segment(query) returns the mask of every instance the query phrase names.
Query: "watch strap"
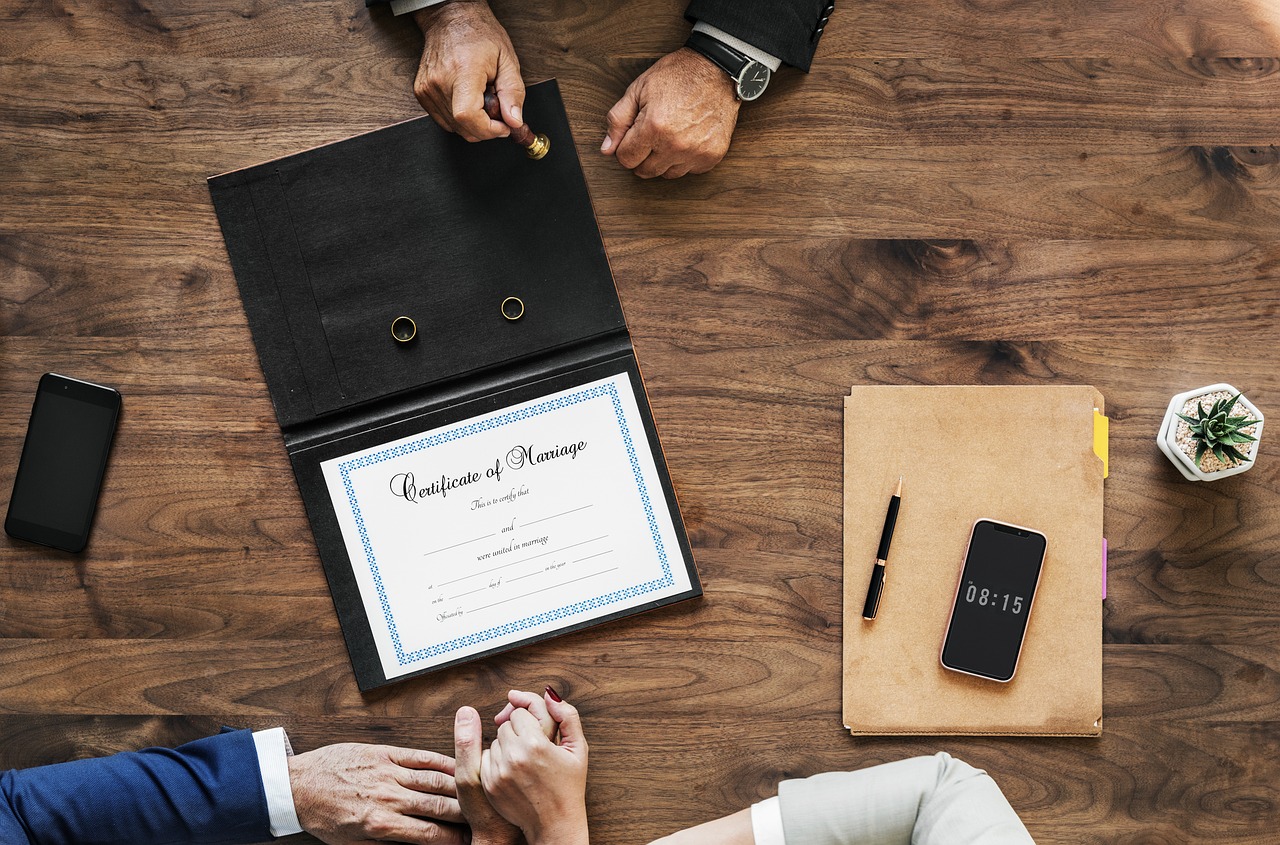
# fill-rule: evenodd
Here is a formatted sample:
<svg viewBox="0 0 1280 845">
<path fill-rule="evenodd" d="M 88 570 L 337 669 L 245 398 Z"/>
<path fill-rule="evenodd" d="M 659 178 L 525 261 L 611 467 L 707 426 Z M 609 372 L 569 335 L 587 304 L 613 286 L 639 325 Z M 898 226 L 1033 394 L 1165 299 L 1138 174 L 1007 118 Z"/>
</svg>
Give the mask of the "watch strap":
<svg viewBox="0 0 1280 845">
<path fill-rule="evenodd" d="M 744 54 L 705 33 L 695 31 L 690 33 L 685 45 L 706 57 L 730 75 L 737 82 L 744 68 L 753 60 Z"/>
</svg>

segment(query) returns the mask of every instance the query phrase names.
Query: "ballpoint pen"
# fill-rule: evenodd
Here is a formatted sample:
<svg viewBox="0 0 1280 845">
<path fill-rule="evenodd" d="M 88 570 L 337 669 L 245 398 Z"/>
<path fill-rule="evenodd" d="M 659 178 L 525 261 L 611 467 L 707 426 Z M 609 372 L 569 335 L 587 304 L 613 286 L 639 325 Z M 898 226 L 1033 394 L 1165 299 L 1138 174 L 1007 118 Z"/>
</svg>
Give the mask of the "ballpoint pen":
<svg viewBox="0 0 1280 845">
<path fill-rule="evenodd" d="M 887 559 L 893 535 L 901 500 L 902 484 L 901 475 L 896 490 L 890 501 L 868 590 L 863 611 L 863 618 L 870 620 L 876 618 L 883 591 Z"/>
</svg>

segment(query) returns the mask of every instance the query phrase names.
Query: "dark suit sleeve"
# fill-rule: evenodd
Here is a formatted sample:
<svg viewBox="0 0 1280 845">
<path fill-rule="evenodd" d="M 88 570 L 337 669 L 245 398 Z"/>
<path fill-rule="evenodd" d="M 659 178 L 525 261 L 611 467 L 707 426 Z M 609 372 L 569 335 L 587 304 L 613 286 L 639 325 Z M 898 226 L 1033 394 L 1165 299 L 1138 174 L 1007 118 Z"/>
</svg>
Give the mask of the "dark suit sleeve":
<svg viewBox="0 0 1280 845">
<path fill-rule="evenodd" d="M 0 842 L 10 845 L 147 845 L 151 843 L 250 843 L 271 840 L 267 805 L 251 731 L 241 730 L 199 740 L 174 749 L 157 748 L 0 774 Z"/>
<path fill-rule="evenodd" d="M 692 0 L 684 14 L 690 21 L 702 21 L 780 59 L 786 64 L 808 71 L 821 36 L 834 9 L 834 0 Z"/>
</svg>

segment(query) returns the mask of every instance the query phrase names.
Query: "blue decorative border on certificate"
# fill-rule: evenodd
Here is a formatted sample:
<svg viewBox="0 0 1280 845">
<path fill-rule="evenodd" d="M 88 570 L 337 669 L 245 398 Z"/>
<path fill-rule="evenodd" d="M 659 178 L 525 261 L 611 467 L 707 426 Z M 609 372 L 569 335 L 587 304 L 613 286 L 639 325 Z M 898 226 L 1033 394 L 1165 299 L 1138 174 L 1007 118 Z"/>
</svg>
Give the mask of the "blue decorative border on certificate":
<svg viewBox="0 0 1280 845">
<path fill-rule="evenodd" d="M 556 398 L 504 413 L 492 418 L 439 432 L 381 451 L 339 463 L 338 467 L 377 593 L 380 606 L 400 665 L 405 665 L 551 622 L 649 593 L 674 583 L 669 561 L 616 385 L 612 379 Z M 490 430 L 606 396 L 611 400 L 663 573 L 660 578 L 510 622 L 425 648 L 405 653 L 374 552 L 350 477 L 352 471 L 436 446 L 456 441 L 476 433 Z"/>
</svg>

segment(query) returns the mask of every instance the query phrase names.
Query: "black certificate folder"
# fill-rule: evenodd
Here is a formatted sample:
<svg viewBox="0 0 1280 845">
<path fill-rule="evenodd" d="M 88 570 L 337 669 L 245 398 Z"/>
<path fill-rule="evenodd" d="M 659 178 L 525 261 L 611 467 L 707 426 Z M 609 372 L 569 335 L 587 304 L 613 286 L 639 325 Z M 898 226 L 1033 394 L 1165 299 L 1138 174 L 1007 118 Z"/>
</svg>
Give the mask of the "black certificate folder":
<svg viewBox="0 0 1280 845">
<path fill-rule="evenodd" d="M 524 116 L 551 140 L 551 153 L 535 162 L 508 140 L 468 144 L 425 117 L 210 179 L 210 189 L 268 388 L 313 529 L 360 689 L 366 689 L 701 595 L 701 587 L 556 83 L 551 81 L 529 87 Z"/>
</svg>

